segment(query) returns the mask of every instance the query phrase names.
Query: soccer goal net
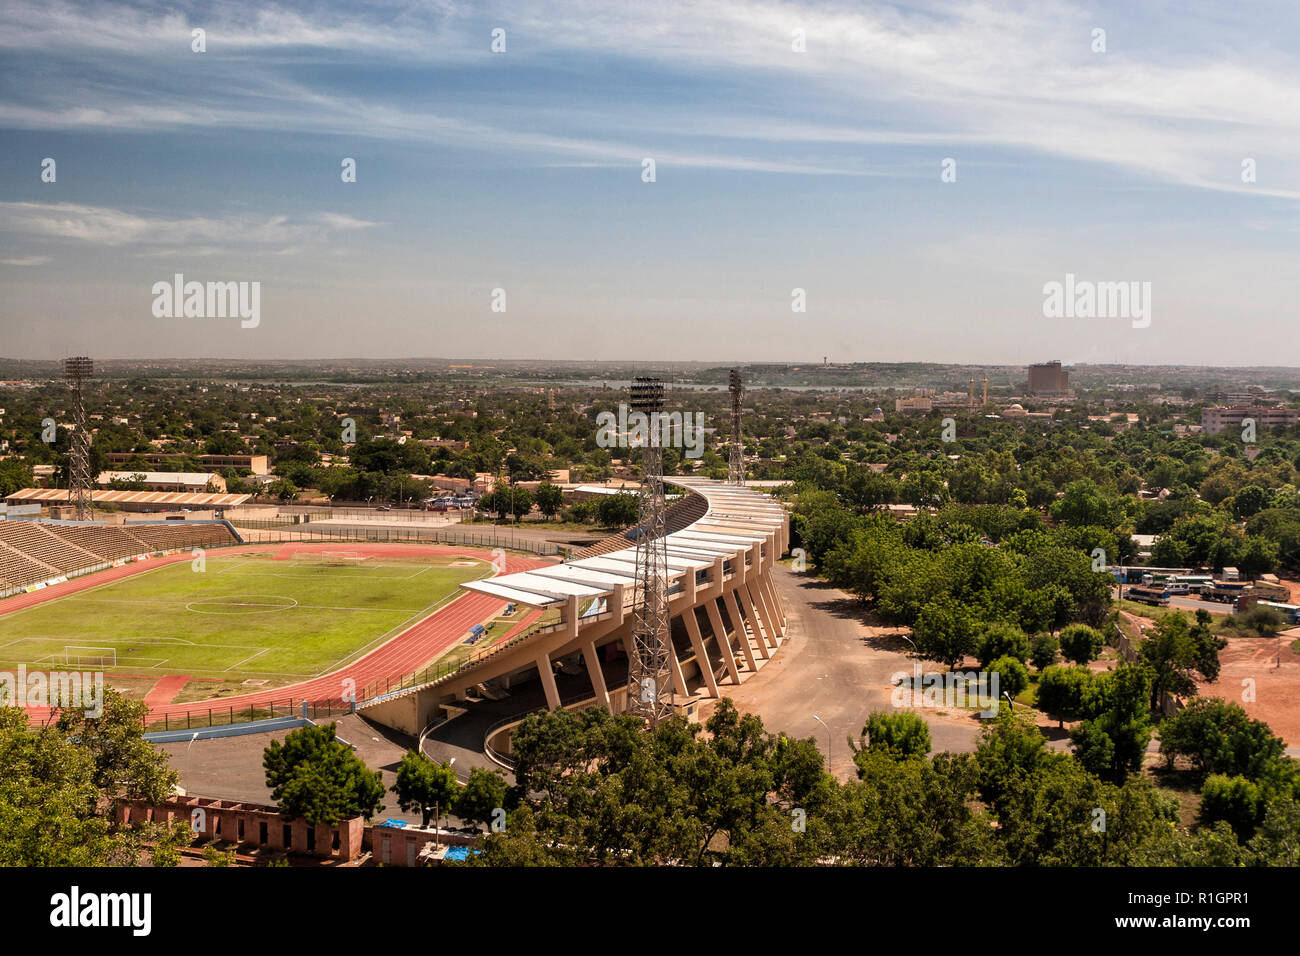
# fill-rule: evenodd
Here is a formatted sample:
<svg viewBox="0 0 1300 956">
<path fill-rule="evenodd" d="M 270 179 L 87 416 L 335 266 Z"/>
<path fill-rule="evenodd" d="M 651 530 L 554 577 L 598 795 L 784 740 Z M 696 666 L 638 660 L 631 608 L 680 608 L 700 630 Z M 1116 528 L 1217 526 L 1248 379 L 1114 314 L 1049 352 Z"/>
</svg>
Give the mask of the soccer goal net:
<svg viewBox="0 0 1300 956">
<path fill-rule="evenodd" d="M 87 667 L 98 668 L 115 667 L 117 663 L 115 649 L 107 647 L 76 646 L 68 645 L 65 649 L 65 665 L 78 669 Z"/>
<path fill-rule="evenodd" d="M 366 556 L 362 555 L 356 551 L 324 551 L 321 556 L 324 563 L 338 565 L 359 564 L 365 560 Z"/>
</svg>

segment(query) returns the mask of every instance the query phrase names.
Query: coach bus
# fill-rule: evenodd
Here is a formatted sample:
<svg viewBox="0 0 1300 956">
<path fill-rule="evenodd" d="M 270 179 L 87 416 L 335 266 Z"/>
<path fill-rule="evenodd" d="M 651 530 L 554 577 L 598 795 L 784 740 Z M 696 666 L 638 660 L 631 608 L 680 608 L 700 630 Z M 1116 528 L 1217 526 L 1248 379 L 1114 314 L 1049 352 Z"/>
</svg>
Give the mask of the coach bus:
<svg viewBox="0 0 1300 956">
<path fill-rule="evenodd" d="M 1289 624 L 1300 624 L 1300 605 L 1296 605 L 1264 600 L 1257 601 L 1258 606 L 1272 607 L 1281 612 Z"/>
<path fill-rule="evenodd" d="M 1237 599 L 1250 589 L 1250 582 L 1244 581 L 1212 580 L 1209 584 L 1203 587 L 1201 594 L 1201 599 L 1207 601 L 1214 601 L 1224 603 L 1235 603 Z"/>
<path fill-rule="evenodd" d="M 1125 596 L 1133 601 L 1157 606 L 1168 606 L 1170 602 L 1170 594 L 1168 590 L 1162 587 L 1134 586 L 1125 591 Z"/>
</svg>

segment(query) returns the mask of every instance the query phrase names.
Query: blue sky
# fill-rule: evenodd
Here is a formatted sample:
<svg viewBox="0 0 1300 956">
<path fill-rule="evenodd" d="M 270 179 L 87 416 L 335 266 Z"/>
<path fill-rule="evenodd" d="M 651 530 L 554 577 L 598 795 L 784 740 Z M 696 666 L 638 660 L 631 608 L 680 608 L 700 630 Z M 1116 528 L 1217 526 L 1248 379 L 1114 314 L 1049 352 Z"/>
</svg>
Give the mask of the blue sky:
<svg viewBox="0 0 1300 956">
<path fill-rule="evenodd" d="M 0 12 L 0 354 L 21 357 L 305 357 L 624 358 L 641 353 L 669 360 L 1026 362 L 1033 361 L 1300 365 L 1291 333 L 1300 285 L 1300 19 L 1289 3 L 727 3 L 136 4 L 8 1 Z M 179 273 L 198 281 L 260 281 L 262 313 L 257 329 L 227 319 L 155 319 L 150 287 Z M 1045 319 L 1042 286 L 1069 273 L 1086 280 L 1151 282 L 1152 325 L 1135 329 L 1126 318 Z M 340 181 L 342 158 L 357 160 L 357 183 Z M 807 313 L 791 312 L 791 289 L 806 289 Z M 506 289 L 507 312 L 491 312 L 492 289 Z M 56 159 L 57 182 L 40 181 L 44 157 Z M 956 159 L 957 182 L 940 181 L 943 159 Z M 206 53 L 191 51 L 193 28 L 206 30 Z M 505 30 L 506 53 L 490 51 L 494 28 Z M 1256 161 L 1256 182 L 1241 182 L 1244 158 Z M 640 178 L 645 157 L 656 160 L 656 182 Z M 1095 28 L 1105 29 L 1105 52 L 1093 52 Z"/>
</svg>

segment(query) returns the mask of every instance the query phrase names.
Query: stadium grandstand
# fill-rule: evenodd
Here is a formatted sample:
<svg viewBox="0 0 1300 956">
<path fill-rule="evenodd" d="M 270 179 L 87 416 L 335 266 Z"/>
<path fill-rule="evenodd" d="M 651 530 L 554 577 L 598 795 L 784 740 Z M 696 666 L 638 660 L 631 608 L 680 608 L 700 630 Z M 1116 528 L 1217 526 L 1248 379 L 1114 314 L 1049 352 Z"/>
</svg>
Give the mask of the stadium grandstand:
<svg viewBox="0 0 1300 956">
<path fill-rule="evenodd" d="M 636 575 L 635 528 L 577 553 L 567 562 L 465 583 L 461 587 L 542 612 L 539 626 L 485 650 L 439 678 L 368 702 L 360 710 L 367 718 L 413 735 L 427 733 L 434 744 L 443 738 L 465 741 L 481 730 L 481 751 L 499 762 L 507 761 L 509 731 L 528 712 L 540 708 L 603 706 L 617 713 L 625 706 Z M 784 639 L 785 616 L 771 578 L 771 567 L 789 545 L 789 516 L 777 501 L 745 487 L 696 478 L 672 477 L 664 480 L 689 492 L 669 510 L 666 539 L 670 622 L 670 670 L 674 687 L 674 709 L 689 715 L 698 701 L 720 697 L 762 667 Z"/>
<path fill-rule="evenodd" d="M 135 512 L 149 512 L 187 509 L 218 509 L 240 506 L 252 498 L 247 494 L 104 490 L 91 490 L 92 506 L 113 505 L 117 510 Z M 12 493 L 4 499 L 10 505 L 25 505 L 29 504 L 60 505 L 67 501 L 67 489 L 49 488 L 26 488 Z"/>
<path fill-rule="evenodd" d="M 240 543 L 241 539 L 225 521 L 186 522 L 182 524 L 141 522 L 125 525 L 109 525 L 28 520 L 0 520 L 0 597 L 31 590 L 142 556 L 198 547 L 209 548 Z"/>
</svg>

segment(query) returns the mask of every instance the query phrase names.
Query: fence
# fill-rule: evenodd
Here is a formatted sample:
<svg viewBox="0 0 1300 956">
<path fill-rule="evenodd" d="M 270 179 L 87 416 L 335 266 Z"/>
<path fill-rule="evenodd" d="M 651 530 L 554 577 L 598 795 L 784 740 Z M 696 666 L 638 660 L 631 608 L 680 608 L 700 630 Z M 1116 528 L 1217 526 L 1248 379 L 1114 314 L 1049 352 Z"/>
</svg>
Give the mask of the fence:
<svg viewBox="0 0 1300 956">
<path fill-rule="evenodd" d="M 312 720 L 342 716 L 353 712 L 352 701 L 341 698 L 310 700 L 302 698 L 287 697 L 282 700 L 265 702 L 244 707 L 227 706 L 199 707 L 180 714 L 170 714 L 151 721 L 146 714 L 142 721 L 146 731 L 151 732 L 201 729 L 279 717 L 296 717 L 305 716 Z"/>
<path fill-rule="evenodd" d="M 297 522 L 300 516 L 292 515 L 273 519 L 259 518 L 229 518 L 230 523 L 239 530 L 259 532 L 258 538 L 247 543 L 268 543 L 345 541 L 368 543 L 410 543 L 464 545 L 489 549 L 500 548 L 549 556 L 566 554 L 571 550 L 551 543 L 517 535 L 506 529 L 498 529 L 494 526 L 482 531 L 467 531 L 456 528 L 367 528 L 322 526 Z"/>
</svg>

